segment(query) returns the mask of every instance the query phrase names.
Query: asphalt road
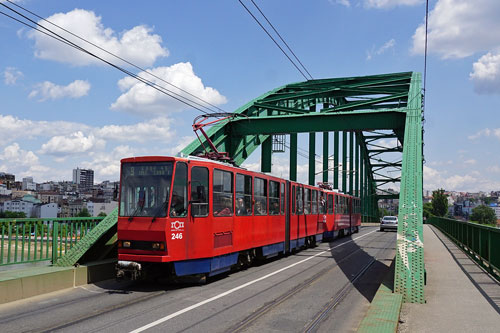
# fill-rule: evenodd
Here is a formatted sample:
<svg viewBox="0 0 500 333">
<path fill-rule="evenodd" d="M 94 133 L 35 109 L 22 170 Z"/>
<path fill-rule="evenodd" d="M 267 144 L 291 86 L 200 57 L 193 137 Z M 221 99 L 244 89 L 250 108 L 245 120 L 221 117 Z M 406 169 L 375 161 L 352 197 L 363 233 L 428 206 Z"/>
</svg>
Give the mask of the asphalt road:
<svg viewBox="0 0 500 333">
<path fill-rule="evenodd" d="M 234 272 L 211 280 L 206 285 L 172 284 L 151 284 L 110 281 L 37 297 L 0 306 L 0 332 L 169 332 L 308 332 L 355 331 L 364 315 L 395 254 L 396 232 L 379 232 L 377 227 L 363 227 L 359 233 L 287 256 L 270 260 L 247 269 Z"/>
</svg>

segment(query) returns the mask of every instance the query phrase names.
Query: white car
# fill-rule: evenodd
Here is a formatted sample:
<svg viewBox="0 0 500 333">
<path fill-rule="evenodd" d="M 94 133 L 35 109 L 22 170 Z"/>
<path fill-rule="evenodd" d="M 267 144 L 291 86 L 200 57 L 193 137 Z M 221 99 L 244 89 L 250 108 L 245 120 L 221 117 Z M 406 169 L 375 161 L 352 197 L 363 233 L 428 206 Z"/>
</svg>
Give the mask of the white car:
<svg viewBox="0 0 500 333">
<path fill-rule="evenodd" d="M 381 220 L 380 227 L 380 231 L 384 231 L 387 229 L 397 230 L 398 222 L 398 217 L 396 216 L 384 216 Z"/>
</svg>

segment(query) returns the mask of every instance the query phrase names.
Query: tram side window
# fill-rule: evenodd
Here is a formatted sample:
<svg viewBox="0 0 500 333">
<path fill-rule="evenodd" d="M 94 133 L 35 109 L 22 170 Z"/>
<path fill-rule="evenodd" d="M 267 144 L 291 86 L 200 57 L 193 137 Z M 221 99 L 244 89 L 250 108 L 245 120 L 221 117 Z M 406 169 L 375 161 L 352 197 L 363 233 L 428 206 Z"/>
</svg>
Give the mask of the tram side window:
<svg viewBox="0 0 500 333">
<path fill-rule="evenodd" d="M 311 190 L 312 194 L 312 214 L 318 214 L 318 191 L 316 190 Z"/>
<path fill-rule="evenodd" d="M 188 204 L 187 195 L 187 167 L 186 163 L 181 162 L 177 162 L 175 172 L 173 188 L 172 197 L 170 208 L 170 216 L 175 217 L 183 217 L 187 215 L 187 202 Z"/>
<path fill-rule="evenodd" d="M 254 178 L 254 197 L 255 203 L 254 214 L 257 215 L 267 215 L 267 180 L 259 178 Z"/>
<path fill-rule="evenodd" d="M 305 202 L 304 203 L 304 214 L 306 214 L 306 215 L 311 213 L 311 190 L 307 188 L 305 188 L 304 191 Z"/>
<path fill-rule="evenodd" d="M 269 181 L 269 214 L 272 215 L 279 215 L 280 211 L 280 202 L 279 204 L 280 197 L 279 199 L 280 190 L 279 183 L 274 181 Z"/>
<path fill-rule="evenodd" d="M 303 188 L 301 187 L 297 187 L 296 196 L 297 214 L 303 214 Z"/>
<path fill-rule="evenodd" d="M 319 210 L 319 214 L 326 214 L 326 204 L 327 206 L 326 197 L 326 193 L 320 191 L 319 194 L 319 207 L 318 205 Z"/>
<path fill-rule="evenodd" d="M 193 167 L 191 170 L 191 197 L 192 205 L 191 203 L 192 215 L 195 217 L 201 217 L 208 216 L 208 199 L 209 173 L 208 169 L 204 167 Z"/>
<path fill-rule="evenodd" d="M 252 177 L 247 175 L 237 174 L 236 177 L 236 216 L 247 216 L 252 214 Z"/>
<path fill-rule="evenodd" d="M 292 214 L 296 214 L 296 188 L 294 185 L 292 188 Z"/>
<path fill-rule="evenodd" d="M 328 214 L 333 214 L 333 195 L 328 195 Z"/>
<path fill-rule="evenodd" d="M 213 176 L 213 216 L 231 216 L 233 213 L 233 175 L 231 172 L 214 169 Z"/>
<path fill-rule="evenodd" d="M 285 212 L 285 184 L 283 183 L 280 184 L 281 190 L 281 214 L 283 215 Z"/>
</svg>

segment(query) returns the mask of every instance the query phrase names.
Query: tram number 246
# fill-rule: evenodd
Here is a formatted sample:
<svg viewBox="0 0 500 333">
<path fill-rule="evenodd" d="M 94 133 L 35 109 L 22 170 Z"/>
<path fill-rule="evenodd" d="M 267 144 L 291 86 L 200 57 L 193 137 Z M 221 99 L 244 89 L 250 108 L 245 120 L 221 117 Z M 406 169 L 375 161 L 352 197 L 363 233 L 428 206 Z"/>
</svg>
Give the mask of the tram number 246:
<svg viewBox="0 0 500 333">
<path fill-rule="evenodd" d="M 181 233 L 172 233 L 171 235 L 171 239 L 173 240 L 177 239 L 181 239 L 183 238 L 183 234 Z"/>
</svg>

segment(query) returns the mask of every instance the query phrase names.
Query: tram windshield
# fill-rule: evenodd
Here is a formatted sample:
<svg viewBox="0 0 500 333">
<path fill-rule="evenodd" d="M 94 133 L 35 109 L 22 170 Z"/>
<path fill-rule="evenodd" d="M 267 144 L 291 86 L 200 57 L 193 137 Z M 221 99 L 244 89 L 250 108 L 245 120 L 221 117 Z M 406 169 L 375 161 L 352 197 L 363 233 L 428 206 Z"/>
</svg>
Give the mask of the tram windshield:
<svg viewBox="0 0 500 333">
<path fill-rule="evenodd" d="M 121 173 L 121 188 L 120 211 L 120 216 L 139 217 L 165 217 L 167 211 L 170 189 L 172 181 L 173 162 L 140 162 L 136 163 L 123 163 Z"/>
</svg>

